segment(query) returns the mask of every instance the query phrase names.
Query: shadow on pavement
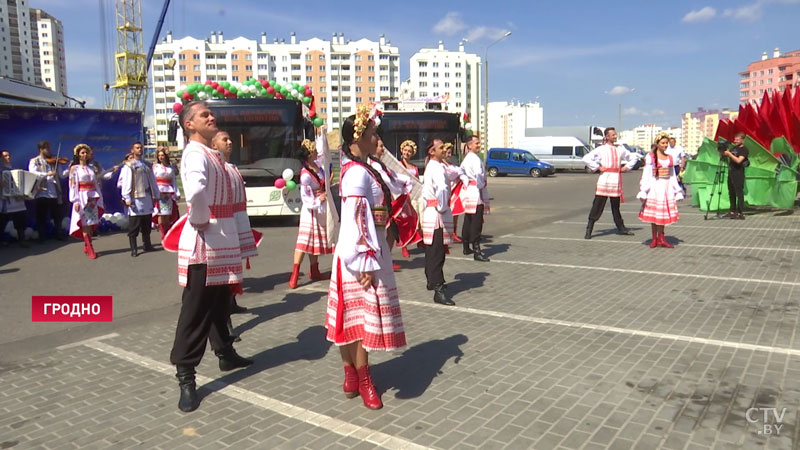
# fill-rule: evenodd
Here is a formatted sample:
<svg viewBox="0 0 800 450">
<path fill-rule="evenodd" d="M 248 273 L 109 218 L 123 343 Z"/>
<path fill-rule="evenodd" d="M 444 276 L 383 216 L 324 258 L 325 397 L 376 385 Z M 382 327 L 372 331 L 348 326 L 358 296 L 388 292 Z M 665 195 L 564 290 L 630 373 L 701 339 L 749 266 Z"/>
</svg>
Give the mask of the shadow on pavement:
<svg viewBox="0 0 800 450">
<path fill-rule="evenodd" d="M 484 285 L 486 279 L 490 274 L 487 272 L 474 272 L 472 273 L 459 273 L 454 276 L 455 281 L 447 284 L 447 291 L 453 297 L 462 292 L 468 291 L 471 289 L 481 287 Z"/>
<path fill-rule="evenodd" d="M 490 257 L 503 253 L 507 252 L 510 247 L 510 244 L 490 244 L 488 245 L 483 245 L 481 248 L 485 256 Z"/>
<path fill-rule="evenodd" d="M 322 326 L 313 326 L 301 332 L 297 337 L 296 341 L 284 344 L 264 351 L 253 356 L 254 364 L 247 368 L 230 373 L 198 388 L 198 395 L 201 400 L 212 393 L 263 371 L 295 361 L 302 360 L 318 360 L 326 356 L 332 344 L 326 338 L 326 329 Z"/>
<path fill-rule="evenodd" d="M 443 373 L 442 368 L 449 359 L 455 357 L 455 364 L 459 363 L 463 353 L 459 347 L 468 341 L 467 335 L 459 334 L 447 338 L 429 341 L 410 348 L 399 357 L 369 367 L 377 389 L 383 394 L 392 389 L 396 389 L 395 398 L 402 399 L 416 398 L 422 395 L 432 383 L 434 378 Z"/>
<path fill-rule="evenodd" d="M 251 278 L 245 277 L 242 287 L 244 292 L 249 294 L 254 293 L 262 293 L 269 290 L 274 290 L 277 285 L 285 283 L 288 283 L 291 273 L 289 272 L 282 272 L 273 274 L 260 278 Z"/>
<path fill-rule="evenodd" d="M 301 311 L 312 304 L 327 296 L 327 292 L 313 292 L 309 293 L 291 293 L 285 296 L 282 302 L 256 307 L 249 307 L 246 313 L 256 315 L 256 317 L 234 328 L 234 334 L 241 334 L 246 331 L 254 328 L 261 323 L 268 321 L 281 316 Z"/>
</svg>

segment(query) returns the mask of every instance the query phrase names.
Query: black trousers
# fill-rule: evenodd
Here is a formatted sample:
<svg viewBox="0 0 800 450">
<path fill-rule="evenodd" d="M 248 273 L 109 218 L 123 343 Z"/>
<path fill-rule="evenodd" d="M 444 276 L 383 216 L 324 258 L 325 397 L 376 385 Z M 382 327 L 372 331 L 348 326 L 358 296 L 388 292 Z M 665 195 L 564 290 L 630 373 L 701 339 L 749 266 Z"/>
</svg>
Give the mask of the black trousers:
<svg viewBox="0 0 800 450">
<path fill-rule="evenodd" d="M 225 331 L 228 335 L 224 335 L 217 327 L 216 322 L 212 323 L 209 333 L 209 344 L 214 352 L 220 352 L 233 344 L 234 339 L 230 334 L 230 330 L 227 325 L 230 320 L 231 315 L 234 303 L 235 303 L 235 296 L 231 293 L 227 301 L 226 300 L 222 312 L 225 319 Z"/>
<path fill-rule="evenodd" d="M 54 220 L 54 235 L 57 236 L 64 234 L 61 229 L 61 224 L 63 216 L 62 211 L 57 198 L 35 198 L 36 211 L 37 229 L 39 235 L 39 240 L 45 240 L 45 232 L 48 216 Z"/>
<path fill-rule="evenodd" d="M 432 243 L 424 246 L 425 256 L 425 272 L 427 283 L 427 288 L 431 290 L 445 283 L 443 272 L 443 268 L 445 260 L 445 251 L 443 241 L 443 229 L 439 228 L 434 231 Z"/>
<path fill-rule="evenodd" d="M 473 244 L 479 244 L 483 225 L 484 206 L 482 204 L 477 206 L 475 214 L 465 213 L 462 228 L 462 237 L 463 242 Z"/>
<path fill-rule="evenodd" d="M 620 211 L 620 197 L 613 197 L 599 196 L 595 195 L 589 215 L 589 223 L 592 224 L 601 218 L 607 199 L 610 199 L 612 214 L 615 225 L 619 229 L 625 228 L 623 220 Z"/>
<path fill-rule="evenodd" d="M 734 212 L 742 213 L 744 205 L 744 195 L 743 191 L 745 179 L 745 175 L 743 170 L 729 170 L 728 183 L 730 210 Z"/>
<path fill-rule="evenodd" d="M 130 215 L 129 218 L 129 227 L 127 235 L 130 237 L 134 237 L 138 236 L 140 231 L 143 237 L 147 236 L 149 238 L 151 231 L 152 225 L 151 221 L 153 216 L 149 215 Z"/>
<path fill-rule="evenodd" d="M 24 234 L 26 217 L 26 211 L 16 211 L 18 212 L 4 213 L 0 213 L 0 233 L 1 235 L 6 226 L 9 220 L 12 222 L 18 234 L 18 240 L 23 242 L 24 238 Z"/>
<path fill-rule="evenodd" d="M 184 289 L 182 297 L 182 305 L 176 328 L 175 338 L 170 357 L 171 363 L 177 365 L 188 365 L 194 367 L 199 364 L 206 349 L 206 341 L 211 337 L 210 333 L 213 326 L 216 334 L 213 339 L 220 341 L 213 344 L 223 349 L 231 339 L 226 326 L 226 312 L 231 293 L 229 285 L 211 286 L 205 286 L 207 264 L 195 264 L 188 267 L 187 285 Z"/>
</svg>

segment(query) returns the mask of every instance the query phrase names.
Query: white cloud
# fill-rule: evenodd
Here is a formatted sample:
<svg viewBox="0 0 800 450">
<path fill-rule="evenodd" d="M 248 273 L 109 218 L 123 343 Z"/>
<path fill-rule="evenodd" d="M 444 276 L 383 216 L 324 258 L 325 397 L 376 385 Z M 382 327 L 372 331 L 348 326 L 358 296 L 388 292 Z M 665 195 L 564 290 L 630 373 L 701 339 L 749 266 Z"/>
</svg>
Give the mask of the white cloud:
<svg viewBox="0 0 800 450">
<path fill-rule="evenodd" d="M 635 107 L 627 107 L 622 110 L 623 115 L 635 115 L 643 117 L 663 116 L 667 114 L 665 111 L 657 108 L 649 111 L 641 110 Z"/>
<path fill-rule="evenodd" d="M 482 26 L 478 26 L 470 30 L 466 37 L 470 41 L 477 41 L 483 39 L 492 40 L 496 40 L 501 38 L 509 31 L 505 29 Z"/>
<path fill-rule="evenodd" d="M 732 9 L 725 9 L 722 16 L 746 22 L 753 22 L 758 20 L 762 17 L 764 1 L 760 0 L 751 4 Z"/>
<path fill-rule="evenodd" d="M 715 8 L 707 6 L 698 10 L 693 10 L 686 14 L 681 21 L 684 23 L 692 23 L 709 21 L 715 17 L 717 12 Z"/>
<path fill-rule="evenodd" d="M 609 95 L 621 95 L 626 94 L 632 92 L 632 89 L 625 86 L 614 86 L 611 90 L 606 92 Z"/>
<path fill-rule="evenodd" d="M 623 109 L 623 115 L 644 115 L 642 111 L 639 110 L 635 107 L 628 107 Z"/>
<path fill-rule="evenodd" d="M 433 26 L 433 32 L 437 34 L 443 34 L 449 36 L 454 35 L 468 27 L 461 18 L 460 12 L 449 12 Z"/>
</svg>

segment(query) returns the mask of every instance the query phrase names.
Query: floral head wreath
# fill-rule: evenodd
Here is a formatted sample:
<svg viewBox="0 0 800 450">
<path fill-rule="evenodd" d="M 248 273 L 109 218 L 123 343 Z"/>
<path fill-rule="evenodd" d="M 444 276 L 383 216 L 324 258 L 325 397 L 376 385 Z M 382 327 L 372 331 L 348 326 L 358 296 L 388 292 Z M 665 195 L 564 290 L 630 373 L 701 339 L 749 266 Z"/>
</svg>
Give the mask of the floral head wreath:
<svg viewBox="0 0 800 450">
<path fill-rule="evenodd" d="M 74 155 L 78 155 L 78 154 L 80 150 L 85 148 L 87 151 L 91 152 L 92 150 L 90 146 L 82 143 L 75 146 L 73 152 Z"/>
<path fill-rule="evenodd" d="M 659 132 L 656 136 L 654 142 L 654 144 L 656 144 L 661 140 L 667 138 L 669 141 L 670 137 L 669 133 L 663 132 Z"/>
<path fill-rule="evenodd" d="M 414 141 L 409 139 L 402 142 L 400 146 L 400 148 L 401 152 L 403 148 L 407 147 L 411 147 L 412 149 L 413 155 L 416 155 L 417 151 L 418 150 L 417 145 Z"/>
<path fill-rule="evenodd" d="M 305 147 L 309 152 L 311 152 L 315 150 L 315 144 L 308 139 L 303 139 L 302 143 L 301 141 L 301 146 Z"/>
<path fill-rule="evenodd" d="M 448 142 L 443 145 L 445 151 L 450 150 L 451 150 L 455 147 L 454 146 L 452 143 Z"/>
<path fill-rule="evenodd" d="M 380 116 L 382 112 L 378 110 L 376 104 L 372 104 L 371 106 L 367 105 L 361 105 L 357 107 L 354 124 L 353 142 L 358 141 L 361 137 L 371 121 L 375 123 L 376 127 L 380 125 Z"/>
</svg>

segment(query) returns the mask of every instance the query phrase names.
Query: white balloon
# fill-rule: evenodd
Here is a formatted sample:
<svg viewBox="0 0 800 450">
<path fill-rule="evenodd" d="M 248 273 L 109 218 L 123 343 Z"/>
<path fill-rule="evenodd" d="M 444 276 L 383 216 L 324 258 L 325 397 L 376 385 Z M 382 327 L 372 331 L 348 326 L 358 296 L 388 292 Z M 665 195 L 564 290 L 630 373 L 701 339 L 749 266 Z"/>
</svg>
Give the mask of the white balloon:
<svg viewBox="0 0 800 450">
<path fill-rule="evenodd" d="M 472 124 L 473 123 L 469 122 L 464 125 L 464 127 L 465 129 L 470 130 L 472 129 Z"/>
<path fill-rule="evenodd" d="M 112 215 L 117 218 L 118 218 L 123 216 L 124 215 L 120 212 L 116 212 Z"/>
<path fill-rule="evenodd" d="M 27 227 L 24 232 L 24 235 L 26 239 L 34 239 L 38 238 L 38 233 L 31 228 L 32 227 Z"/>
<path fill-rule="evenodd" d="M 68 232 L 70 223 L 70 218 L 68 217 L 64 217 L 62 220 L 61 226 L 62 230 Z"/>
<path fill-rule="evenodd" d="M 292 169 L 291 168 L 287 168 L 283 171 L 282 176 L 282 178 L 286 181 L 292 180 L 294 176 L 294 173 Z"/>
<path fill-rule="evenodd" d="M 14 229 L 14 225 L 12 221 L 8 221 L 3 232 L 8 233 L 10 234 Z M 0 234 L 2 234 L 1 232 Z"/>
<path fill-rule="evenodd" d="M 104 213 L 102 216 L 102 218 L 106 220 L 110 220 L 110 217 L 113 217 L 113 214 L 109 213 Z"/>
</svg>

